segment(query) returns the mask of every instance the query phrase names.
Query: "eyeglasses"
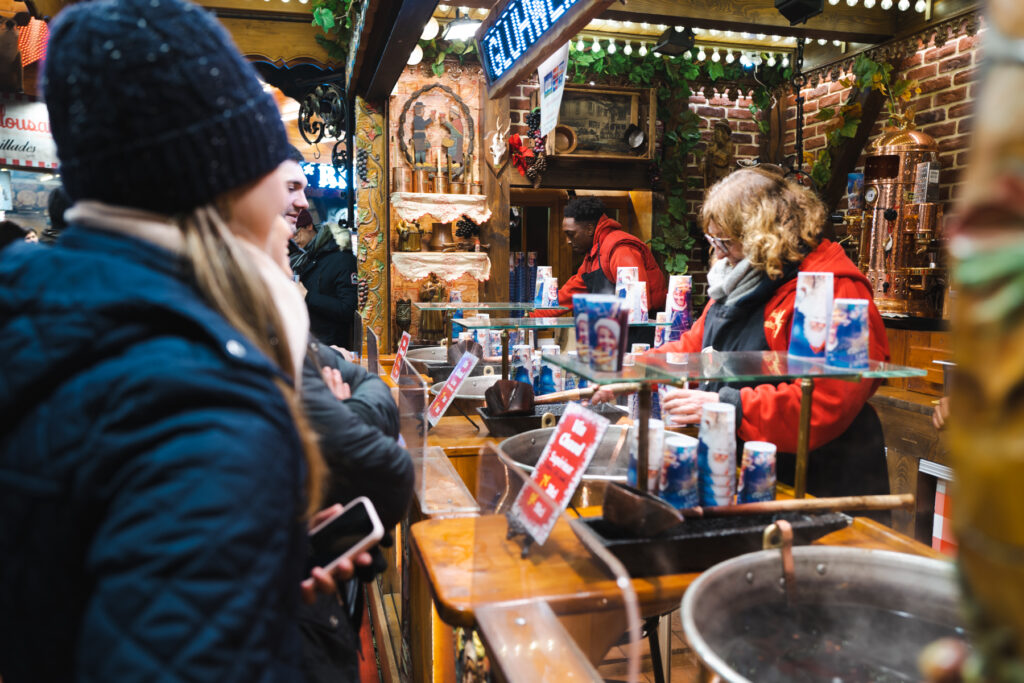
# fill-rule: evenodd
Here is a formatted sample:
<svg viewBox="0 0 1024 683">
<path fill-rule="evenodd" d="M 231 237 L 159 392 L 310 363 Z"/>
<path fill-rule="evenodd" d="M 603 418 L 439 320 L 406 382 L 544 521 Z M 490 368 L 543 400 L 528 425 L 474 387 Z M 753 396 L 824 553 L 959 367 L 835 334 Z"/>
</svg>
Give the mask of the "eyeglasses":
<svg viewBox="0 0 1024 683">
<path fill-rule="evenodd" d="M 724 252 L 729 250 L 732 240 L 728 238 L 723 238 L 715 237 L 704 232 L 704 236 L 712 247 Z"/>
</svg>

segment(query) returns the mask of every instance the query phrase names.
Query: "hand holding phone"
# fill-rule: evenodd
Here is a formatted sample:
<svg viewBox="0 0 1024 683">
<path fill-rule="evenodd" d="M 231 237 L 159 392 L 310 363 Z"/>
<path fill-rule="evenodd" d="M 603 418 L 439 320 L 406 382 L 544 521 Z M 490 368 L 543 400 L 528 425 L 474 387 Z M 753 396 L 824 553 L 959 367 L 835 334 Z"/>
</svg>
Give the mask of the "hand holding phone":
<svg viewBox="0 0 1024 683">
<path fill-rule="evenodd" d="M 313 566 L 320 567 L 329 572 L 342 560 L 352 558 L 376 544 L 383 538 L 384 530 L 372 503 L 367 497 L 358 497 L 350 502 L 337 513 L 315 526 L 309 533 L 311 550 L 310 557 Z"/>
</svg>

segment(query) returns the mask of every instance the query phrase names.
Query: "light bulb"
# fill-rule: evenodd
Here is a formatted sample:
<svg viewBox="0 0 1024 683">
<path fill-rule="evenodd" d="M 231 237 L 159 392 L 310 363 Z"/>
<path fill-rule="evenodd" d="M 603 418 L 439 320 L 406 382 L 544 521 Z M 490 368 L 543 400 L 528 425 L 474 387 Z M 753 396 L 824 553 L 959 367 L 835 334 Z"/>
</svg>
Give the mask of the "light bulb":
<svg viewBox="0 0 1024 683">
<path fill-rule="evenodd" d="M 909 0 L 900 0 L 897 6 L 900 11 L 906 11 L 910 8 L 910 4 Z"/>
<path fill-rule="evenodd" d="M 717 50 L 713 50 L 711 55 L 711 59 L 712 61 L 717 63 L 721 60 L 721 56 Z"/>
<path fill-rule="evenodd" d="M 701 47 L 697 55 L 697 59 L 701 61 L 705 60 L 706 58 L 706 54 L 703 47 Z"/>
<path fill-rule="evenodd" d="M 773 42 L 781 42 L 783 38 L 779 35 L 772 35 L 771 39 L 772 39 Z"/>
<path fill-rule="evenodd" d="M 613 54 L 617 51 L 617 47 L 613 39 L 609 39 L 609 44 L 607 50 L 608 54 Z"/>
<path fill-rule="evenodd" d="M 608 23 L 612 28 L 620 28 L 622 23 L 617 20 L 609 20 Z"/>
<path fill-rule="evenodd" d="M 828 41 L 825 39 L 817 39 L 817 41 L 818 45 L 822 46 L 826 45 Z"/>
<path fill-rule="evenodd" d="M 927 7 L 925 0 L 917 0 L 914 8 L 916 13 L 924 13 Z"/>
<path fill-rule="evenodd" d="M 415 65 L 421 62 L 423 58 L 423 51 L 421 47 L 417 44 L 411 52 L 407 61 L 407 65 Z"/>
<path fill-rule="evenodd" d="M 595 37 L 592 44 L 592 51 L 597 52 L 601 51 L 601 49 L 602 49 L 597 37 Z"/>
<path fill-rule="evenodd" d="M 651 25 L 647 22 L 642 22 L 640 25 L 641 29 L 645 30 L 649 30 L 650 26 Z"/>
<path fill-rule="evenodd" d="M 834 6 L 839 4 L 840 0 L 828 0 L 829 4 Z"/>
<path fill-rule="evenodd" d="M 769 56 L 767 60 L 767 65 L 770 66 L 775 66 L 776 62 L 775 55 L 773 54 L 769 54 Z"/>
<path fill-rule="evenodd" d="M 421 35 L 421 40 L 430 40 L 437 36 L 440 29 L 438 22 L 435 18 L 431 17 L 425 26 Z"/>
<path fill-rule="evenodd" d="M 750 61 L 749 57 L 746 53 L 742 53 L 739 60 L 742 66 L 746 67 L 750 65 Z"/>
<path fill-rule="evenodd" d="M 731 64 L 735 61 L 735 57 L 731 51 L 727 53 L 726 58 L 726 62 Z"/>
<path fill-rule="evenodd" d="M 622 22 L 623 26 L 626 28 L 632 28 L 633 26 L 634 25 L 632 21 L 627 20 Z"/>
<path fill-rule="evenodd" d="M 880 5 L 883 10 L 890 10 L 893 4 L 892 0 L 881 0 Z"/>
<path fill-rule="evenodd" d="M 734 32 L 730 30 L 726 30 L 723 34 L 727 37 L 732 37 L 734 36 Z"/>
<path fill-rule="evenodd" d="M 837 40 L 833 40 L 832 43 L 832 45 L 838 47 L 842 45 L 841 41 Z"/>
<path fill-rule="evenodd" d="M 681 26 L 674 26 L 674 30 L 679 33 L 683 32 L 683 27 Z"/>
<path fill-rule="evenodd" d="M 624 54 L 629 55 L 633 54 L 633 48 L 632 48 L 630 43 L 626 41 L 626 43 L 623 50 Z"/>
<path fill-rule="evenodd" d="M 874 7 L 876 3 L 876 0 L 864 0 L 864 7 L 868 9 L 870 9 Z"/>
<path fill-rule="evenodd" d="M 782 68 L 783 67 L 788 67 L 789 65 L 789 59 L 788 57 L 784 57 L 781 63 Z"/>
<path fill-rule="evenodd" d="M 709 34 L 713 36 L 717 36 L 719 35 L 719 31 L 716 29 L 709 29 Z"/>
<path fill-rule="evenodd" d="M 859 0 L 847 0 L 847 5 L 851 7 L 853 7 L 857 5 L 857 1 Z"/>
<path fill-rule="evenodd" d="M 645 44 L 641 43 L 641 45 L 638 52 L 641 57 L 642 55 L 642 57 L 647 55 L 648 51 Z"/>
<path fill-rule="evenodd" d="M 766 39 L 766 34 L 762 33 L 758 33 L 756 37 L 757 37 L 758 40 L 762 40 L 762 41 Z"/>
<path fill-rule="evenodd" d="M 451 8 L 447 5 L 443 4 L 439 4 L 437 7 L 438 11 L 443 12 L 448 12 Z"/>
</svg>

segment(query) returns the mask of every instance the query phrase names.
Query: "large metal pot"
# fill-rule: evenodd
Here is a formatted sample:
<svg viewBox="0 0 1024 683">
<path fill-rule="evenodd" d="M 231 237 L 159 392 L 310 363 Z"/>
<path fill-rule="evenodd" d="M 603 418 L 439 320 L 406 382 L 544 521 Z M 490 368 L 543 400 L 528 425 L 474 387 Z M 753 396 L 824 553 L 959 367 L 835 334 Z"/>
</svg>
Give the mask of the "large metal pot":
<svg viewBox="0 0 1024 683">
<path fill-rule="evenodd" d="M 616 481 L 625 482 L 628 463 L 628 447 L 626 443 L 625 434 L 628 426 L 612 426 L 608 428 L 593 458 L 584 474 L 583 479 L 571 502 L 575 507 L 599 506 L 603 501 L 604 491 L 608 481 Z M 502 451 L 521 466 L 528 473 L 532 472 L 554 428 L 545 428 L 528 431 L 506 439 L 499 444 Z M 611 460 L 618 445 L 620 450 L 612 463 Z"/>
<path fill-rule="evenodd" d="M 780 550 L 768 550 L 739 556 L 709 568 L 688 589 L 682 601 L 682 624 L 691 647 L 709 669 L 727 682 L 811 681 L 920 680 L 915 661 L 922 648 L 941 636 L 964 636 L 957 610 L 957 587 L 951 562 L 893 552 L 842 547 L 805 546 L 792 548 L 795 570 L 789 607 Z"/>
<path fill-rule="evenodd" d="M 447 346 L 422 347 L 408 351 L 406 357 L 417 371 L 422 374 L 427 375 L 435 382 L 444 382 L 454 369 L 454 365 L 449 362 Z M 488 367 L 492 368 L 489 372 L 495 372 L 495 364 L 489 364 L 481 360 L 471 372 L 471 376 L 483 375 Z"/>
<path fill-rule="evenodd" d="M 475 412 L 476 407 L 485 405 L 485 399 L 484 392 L 500 379 L 500 375 L 494 373 L 493 369 L 488 366 L 484 371 L 483 375 L 465 379 L 457 392 L 451 406 L 459 408 L 467 413 Z M 431 396 L 435 398 L 447 382 L 442 381 L 434 384 L 430 387 Z"/>
</svg>

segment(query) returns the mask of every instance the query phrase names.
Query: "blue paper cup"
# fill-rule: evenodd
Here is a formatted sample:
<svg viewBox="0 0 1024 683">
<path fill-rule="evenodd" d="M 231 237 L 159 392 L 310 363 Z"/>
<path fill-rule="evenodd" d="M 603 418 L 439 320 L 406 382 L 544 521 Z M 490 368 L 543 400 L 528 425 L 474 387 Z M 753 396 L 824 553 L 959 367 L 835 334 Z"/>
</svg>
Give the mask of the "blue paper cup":
<svg viewBox="0 0 1024 683">
<path fill-rule="evenodd" d="M 749 503 L 775 500 L 776 486 L 776 445 L 766 442 L 752 441 L 745 443 L 741 463 L 740 485 L 737 498 L 739 503 Z"/>
<path fill-rule="evenodd" d="M 827 365 L 855 369 L 862 369 L 869 366 L 870 329 L 868 317 L 870 302 L 866 299 L 836 299 L 834 303 L 830 329 L 825 357 Z"/>
</svg>

